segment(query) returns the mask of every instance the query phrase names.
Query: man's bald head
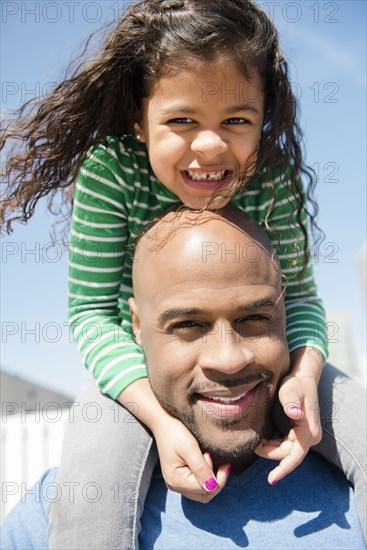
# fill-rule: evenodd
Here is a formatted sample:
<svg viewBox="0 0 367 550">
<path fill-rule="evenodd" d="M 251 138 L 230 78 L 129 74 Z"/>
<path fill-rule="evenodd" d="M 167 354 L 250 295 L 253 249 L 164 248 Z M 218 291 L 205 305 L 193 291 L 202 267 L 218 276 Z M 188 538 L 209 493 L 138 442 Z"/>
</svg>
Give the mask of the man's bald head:
<svg viewBox="0 0 367 550">
<path fill-rule="evenodd" d="M 134 298 L 140 297 L 140 289 L 143 289 L 144 299 L 147 291 L 147 282 L 153 277 L 167 277 L 173 270 L 177 278 L 180 264 L 190 262 L 195 272 L 200 264 L 206 264 L 209 270 L 220 275 L 224 263 L 235 263 L 239 268 L 244 265 L 254 274 L 261 272 L 263 277 L 267 276 L 281 285 L 281 273 L 278 261 L 268 236 L 255 220 L 234 206 L 228 205 L 222 209 L 215 211 L 195 211 L 183 206 L 176 207 L 149 225 L 138 241 L 134 257 L 133 276 Z"/>
</svg>

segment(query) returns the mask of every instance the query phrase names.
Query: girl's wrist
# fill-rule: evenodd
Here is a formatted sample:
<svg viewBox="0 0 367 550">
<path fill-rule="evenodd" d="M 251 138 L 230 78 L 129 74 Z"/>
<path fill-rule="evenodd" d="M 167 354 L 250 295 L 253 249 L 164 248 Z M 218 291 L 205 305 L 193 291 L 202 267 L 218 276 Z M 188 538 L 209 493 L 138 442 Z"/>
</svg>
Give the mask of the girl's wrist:
<svg viewBox="0 0 367 550">
<path fill-rule="evenodd" d="M 150 425 L 146 424 L 149 428 L 153 434 L 155 438 L 163 431 L 166 435 L 168 430 L 169 432 L 173 418 L 159 403 L 160 402 L 156 401 L 157 406 L 154 406 L 154 412 L 149 420 L 149 424 Z"/>
<path fill-rule="evenodd" d="M 317 349 L 310 347 L 303 347 L 295 350 L 290 354 L 291 362 L 291 369 L 288 375 L 299 377 L 310 377 L 315 379 L 318 384 L 324 364 L 324 357 Z"/>
<path fill-rule="evenodd" d="M 170 415 L 165 411 L 156 398 L 152 391 L 147 378 L 143 378 L 136 381 L 131 384 L 120 393 L 117 399 L 120 404 L 133 412 L 134 416 L 150 429 L 154 434 L 158 427 L 165 423 Z M 130 407 L 133 403 L 134 407 Z"/>
</svg>

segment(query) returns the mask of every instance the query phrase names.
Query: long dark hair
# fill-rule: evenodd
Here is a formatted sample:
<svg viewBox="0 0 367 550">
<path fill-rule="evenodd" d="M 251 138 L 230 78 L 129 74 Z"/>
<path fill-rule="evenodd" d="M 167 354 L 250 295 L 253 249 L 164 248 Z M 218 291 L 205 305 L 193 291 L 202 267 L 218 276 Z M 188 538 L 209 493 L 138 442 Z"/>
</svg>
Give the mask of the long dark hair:
<svg viewBox="0 0 367 550">
<path fill-rule="evenodd" d="M 0 150 L 6 149 L 7 160 L 3 165 L 3 175 L 7 184 L 0 212 L 2 225 L 9 233 L 15 220 L 26 222 L 33 214 L 39 198 L 49 195 L 51 208 L 56 194 L 61 190 L 63 207 L 70 213 L 76 175 L 90 147 L 105 142 L 107 135 L 117 136 L 132 133 L 141 99 L 148 96 L 156 80 L 171 69 L 190 66 L 193 60 L 210 62 L 219 55 L 229 57 L 246 77 L 252 67 L 256 68 L 261 79 L 265 98 L 265 117 L 257 157 L 252 168 L 256 171 L 291 168 L 289 190 L 297 199 L 297 218 L 307 244 L 307 228 L 300 218 L 306 197 L 300 182 L 301 174 L 307 178 L 308 216 L 313 230 L 318 229 L 316 222 L 317 205 L 313 198 L 315 180 L 311 170 L 304 165 L 302 150 L 302 135 L 297 118 L 297 104 L 290 85 L 287 64 L 280 51 L 276 29 L 264 12 L 250 0 L 143 0 L 129 4 L 117 24 L 108 34 L 98 55 L 89 60 L 86 56 L 91 34 L 81 55 L 68 67 L 64 79 L 45 98 L 31 100 L 22 105 L 4 125 L 0 139 Z M 244 173 L 243 183 L 249 180 Z M 275 206 L 275 202 L 269 209 L 268 215 Z"/>
</svg>

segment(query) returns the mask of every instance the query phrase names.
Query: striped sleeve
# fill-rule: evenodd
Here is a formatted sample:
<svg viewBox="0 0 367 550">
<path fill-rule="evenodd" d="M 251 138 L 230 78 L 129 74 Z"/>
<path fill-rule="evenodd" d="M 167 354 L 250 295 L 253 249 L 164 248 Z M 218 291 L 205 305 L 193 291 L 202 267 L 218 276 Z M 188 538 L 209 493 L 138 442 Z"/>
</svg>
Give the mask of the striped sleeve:
<svg viewBox="0 0 367 550">
<path fill-rule="evenodd" d="M 141 348 L 135 343 L 128 319 L 122 317 L 119 302 L 124 271 L 132 268 L 127 247 L 129 234 L 128 225 L 128 195 L 125 191 L 133 182 L 134 170 L 130 169 L 127 162 L 121 163 L 116 155 L 116 150 L 100 145 L 93 150 L 84 162 L 77 179 L 74 201 L 69 262 L 69 321 L 84 364 L 93 375 L 102 391 L 114 398 L 133 381 L 146 376 L 146 370 Z"/>
<path fill-rule="evenodd" d="M 278 177 L 275 184 L 276 202 L 269 220 L 269 225 L 271 229 L 270 237 L 276 246 L 282 272 L 283 280 L 286 290 L 285 306 L 286 310 L 286 333 L 290 352 L 305 346 L 317 348 L 327 360 L 328 353 L 325 313 L 322 302 L 318 295 L 317 287 L 313 275 L 312 259 L 310 254 L 306 268 L 303 270 L 304 262 L 305 239 L 297 219 L 296 208 L 296 199 L 290 190 L 290 186 L 284 177 Z M 307 213 L 304 207 L 301 213 L 302 223 L 307 227 Z"/>
<path fill-rule="evenodd" d="M 157 180 L 151 170 L 144 146 L 130 135 L 122 138 L 108 138 L 108 146 L 99 145 L 90 152 L 79 173 L 75 191 L 69 264 L 69 321 L 85 366 L 93 375 L 102 391 L 115 398 L 132 382 L 147 376 L 142 350 L 135 342 L 131 327 L 128 299 L 132 294 L 132 258 L 127 246 L 129 238 L 137 235 L 147 222 L 178 198 Z M 268 222 L 271 230 L 268 235 L 274 243 L 279 244 L 278 251 L 283 275 L 287 278 L 286 310 L 287 316 L 287 335 L 290 352 L 304 346 L 316 347 L 327 357 L 327 347 L 324 310 L 314 282 L 311 262 L 302 274 L 302 256 L 305 243 L 294 213 L 295 198 L 287 196 L 286 183 L 279 175 L 275 182 L 276 203 Z M 272 184 L 261 176 L 255 176 L 243 195 L 233 202 L 263 225 L 269 207 L 273 201 Z M 305 210 L 302 218 L 306 220 Z"/>
<path fill-rule="evenodd" d="M 299 224 L 297 220 L 296 209 L 297 202 L 291 190 L 289 175 L 279 173 L 274 173 L 271 180 L 266 175 L 254 176 L 248 183 L 245 190 L 233 200 L 234 204 L 250 215 L 267 230 L 269 237 L 277 251 L 281 266 L 283 282 L 286 289 L 285 307 L 286 311 L 286 325 L 285 329 L 290 352 L 302 347 L 308 346 L 318 349 L 326 359 L 328 355 L 325 312 L 314 281 L 312 261 L 310 257 L 306 269 L 302 270 L 304 263 L 303 257 L 305 245 L 305 241 Z M 307 225 L 307 213 L 304 207 L 301 214 L 303 224 Z M 267 221 L 268 229 L 265 221 L 269 208 L 273 209 Z"/>
</svg>

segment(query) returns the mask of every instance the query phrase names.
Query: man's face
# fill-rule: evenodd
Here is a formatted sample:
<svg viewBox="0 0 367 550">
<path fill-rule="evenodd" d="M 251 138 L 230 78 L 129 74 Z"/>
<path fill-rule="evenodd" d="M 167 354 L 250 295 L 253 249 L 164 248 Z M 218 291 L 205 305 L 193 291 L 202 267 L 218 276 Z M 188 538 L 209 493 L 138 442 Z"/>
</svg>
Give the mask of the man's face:
<svg viewBox="0 0 367 550">
<path fill-rule="evenodd" d="M 182 421 L 196 437 L 204 450 L 208 450 L 215 455 L 231 459 L 242 456 L 246 450 L 253 450 L 269 427 L 268 414 L 275 397 L 279 381 L 289 367 L 289 355 L 284 335 L 285 325 L 284 303 L 280 296 L 279 269 L 260 245 L 249 244 L 249 238 L 237 228 L 225 221 L 212 221 L 193 228 L 181 230 L 157 252 L 142 250 L 138 253 L 134 283 L 136 302 L 131 302 L 138 340 L 144 349 L 151 387 L 162 406 Z"/>
</svg>

